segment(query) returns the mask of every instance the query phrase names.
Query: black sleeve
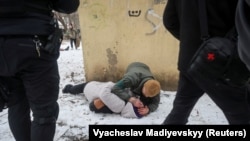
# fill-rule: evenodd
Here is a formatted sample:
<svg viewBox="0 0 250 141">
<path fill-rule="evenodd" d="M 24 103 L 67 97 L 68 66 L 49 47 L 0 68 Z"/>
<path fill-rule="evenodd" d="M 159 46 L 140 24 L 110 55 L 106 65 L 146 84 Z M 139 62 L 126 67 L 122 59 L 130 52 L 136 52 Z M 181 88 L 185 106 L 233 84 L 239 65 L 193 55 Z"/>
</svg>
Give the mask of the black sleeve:
<svg viewBox="0 0 250 141">
<path fill-rule="evenodd" d="M 54 0 L 53 3 L 53 10 L 55 10 L 55 11 L 67 14 L 73 13 L 73 12 L 77 11 L 78 8 L 80 3 L 80 0 Z"/>
<path fill-rule="evenodd" d="M 175 38 L 179 39 L 180 37 L 180 24 L 179 20 L 178 9 L 179 5 L 178 4 L 178 0 L 168 0 L 167 4 L 164 10 L 163 17 L 163 22 L 164 26 Z"/>
<path fill-rule="evenodd" d="M 235 23 L 238 34 L 238 51 L 240 59 L 245 63 L 248 69 L 249 71 L 250 69 L 250 58 L 249 53 L 250 55 L 250 50 L 249 46 L 250 42 L 249 38 L 250 38 L 250 18 L 250 0 L 239 0 L 238 3 L 236 11 L 236 14 Z"/>
<path fill-rule="evenodd" d="M 158 95 L 152 98 L 152 101 L 148 106 L 150 112 L 154 112 L 159 106 L 160 100 L 160 94 L 158 94 Z"/>
<path fill-rule="evenodd" d="M 250 7 L 250 0 L 245 0 L 248 6 Z"/>
</svg>

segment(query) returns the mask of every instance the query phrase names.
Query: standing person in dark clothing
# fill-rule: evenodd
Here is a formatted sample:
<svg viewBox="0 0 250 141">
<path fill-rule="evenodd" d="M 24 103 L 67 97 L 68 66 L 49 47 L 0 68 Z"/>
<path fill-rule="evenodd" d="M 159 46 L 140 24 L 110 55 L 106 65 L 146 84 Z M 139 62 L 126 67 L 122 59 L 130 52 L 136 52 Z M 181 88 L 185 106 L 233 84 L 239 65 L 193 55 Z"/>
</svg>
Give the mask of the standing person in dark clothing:
<svg viewBox="0 0 250 141">
<path fill-rule="evenodd" d="M 150 69 L 146 64 L 139 62 L 134 62 L 130 64 L 129 64 L 125 73 L 122 79 L 115 83 L 115 85 L 111 88 L 111 92 L 115 94 L 126 102 L 130 102 L 132 103 L 136 102 L 136 98 L 134 97 L 138 97 L 141 100 L 144 105 L 144 107 L 143 108 L 139 108 L 139 113 L 144 116 L 154 111 L 158 108 L 160 100 L 160 92 L 161 88 L 160 84 L 154 77 Z M 135 96 L 132 96 L 125 90 L 129 88 L 130 90 L 134 95 Z"/>
<path fill-rule="evenodd" d="M 18 141 L 53 141 L 56 127 L 56 123 L 59 111 L 59 107 L 57 102 L 59 91 L 59 82 L 60 80 L 57 61 L 62 38 L 61 30 L 58 29 L 57 22 L 53 17 L 53 10 L 64 13 L 69 14 L 76 11 L 79 5 L 79 0 L 1 0 L 0 7 L 0 79 L 1 88 L 0 93 L 1 97 L 6 96 L 9 98 L 6 100 L 8 108 L 8 117 L 9 125 L 14 137 Z M 30 116 L 32 110 L 32 119 Z"/>
<path fill-rule="evenodd" d="M 73 26 L 72 22 L 69 26 L 69 31 L 70 45 L 72 50 L 75 46 L 75 50 L 76 48 L 77 50 L 76 43 L 77 32 Z"/>
<path fill-rule="evenodd" d="M 222 111 L 230 124 L 249 124 L 250 118 L 249 102 L 246 100 L 247 95 L 245 86 L 241 87 L 229 88 L 222 83 L 217 83 L 206 80 L 202 80 L 198 85 L 187 72 L 191 60 L 195 53 L 198 49 L 202 42 L 200 27 L 198 0 L 168 0 L 164 13 L 163 21 L 166 28 L 172 35 L 180 41 L 180 46 L 178 62 L 178 68 L 180 72 L 179 77 L 179 82 L 175 100 L 174 99 L 173 108 L 162 124 L 164 125 L 171 124 L 187 124 L 190 113 L 198 100 L 206 92 L 203 90 L 210 90 L 207 94 L 219 107 Z M 219 36 L 224 37 L 229 30 L 235 26 L 235 11 L 238 0 L 206 0 L 208 19 L 208 28 L 210 36 Z"/>
<path fill-rule="evenodd" d="M 250 0 L 238 0 L 238 3 L 236 11 L 236 28 L 238 32 L 238 50 L 240 59 L 244 62 L 250 72 L 250 39 L 250 17 Z M 247 84 L 248 89 L 248 93 L 250 93 L 250 83 Z M 250 104 L 250 96 L 248 96 L 248 100 Z"/>
<path fill-rule="evenodd" d="M 242 61 L 245 63 L 249 70 L 250 70 L 250 46 L 249 48 L 250 42 L 250 22 L 250 0 L 239 0 L 238 3 L 236 13 L 236 26 L 238 33 L 239 37 L 238 38 L 238 47 L 239 55 Z"/>
</svg>

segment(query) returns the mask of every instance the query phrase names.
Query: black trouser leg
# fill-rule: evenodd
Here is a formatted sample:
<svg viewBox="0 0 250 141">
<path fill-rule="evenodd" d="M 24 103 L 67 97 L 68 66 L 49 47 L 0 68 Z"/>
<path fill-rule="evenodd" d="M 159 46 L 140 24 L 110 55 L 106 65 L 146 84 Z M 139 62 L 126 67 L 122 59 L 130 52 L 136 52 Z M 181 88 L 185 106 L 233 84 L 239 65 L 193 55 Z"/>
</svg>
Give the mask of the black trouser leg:
<svg viewBox="0 0 250 141">
<path fill-rule="evenodd" d="M 24 86 L 26 91 L 26 95 L 30 105 L 33 115 L 33 120 L 31 126 L 31 141 L 53 141 L 56 128 L 56 121 L 58 117 L 59 111 L 59 107 L 57 102 L 58 98 L 59 90 L 59 83 L 60 79 L 58 69 L 57 59 L 58 55 L 53 55 L 46 52 L 41 52 L 41 56 L 38 58 L 34 58 L 33 61 L 34 62 L 28 69 L 33 71 L 29 71 L 29 73 L 25 73 L 20 76 L 22 78 Z"/>
<path fill-rule="evenodd" d="M 27 96 L 30 103 L 30 107 L 33 113 L 34 120 L 33 120 L 31 128 L 31 137 L 32 141 L 53 141 L 56 127 L 56 122 L 59 112 L 59 107 L 57 102 L 59 91 L 59 77 L 58 70 L 56 62 L 46 63 L 46 67 L 39 71 L 36 71 L 36 75 L 30 74 L 25 75 L 24 82 L 24 84 L 27 89 Z M 34 65 L 34 69 L 39 68 L 44 66 L 40 64 L 41 65 L 35 66 Z"/>
<path fill-rule="evenodd" d="M 22 139 L 27 138 L 28 134 L 32 134 L 24 141 L 29 141 L 31 138 L 31 141 L 53 141 L 56 127 L 56 121 L 58 116 L 59 110 L 57 102 L 59 91 L 59 82 L 60 80 L 57 61 L 59 54 L 51 54 L 46 51 L 41 47 L 38 55 L 36 49 L 36 45 L 33 40 L 33 37 L 6 37 L 6 39 L 3 48 L 0 53 L 1 54 L 6 54 L 3 56 L 0 55 L 3 59 L 0 66 L 5 66 L 0 68 L 0 75 L 7 75 L 12 77 L 0 78 L 1 79 L 5 79 L 4 82 L 9 89 L 13 96 L 10 102 L 11 103 L 13 99 L 18 99 L 19 102 L 11 106 L 9 110 L 10 117 L 10 124 L 14 135 L 17 141 L 22 141 Z M 33 120 L 30 125 L 28 118 L 28 106 L 32 110 L 33 116 Z M 22 103 L 24 104 L 19 103 L 22 99 L 27 99 L 28 102 Z M 25 122 L 21 124 L 18 118 L 22 118 Z M 25 136 L 20 136 L 22 132 Z M 56 48 L 59 52 L 59 47 Z M 7 82 L 8 79 L 11 82 Z M 23 124 L 27 124 L 24 126 Z M 2 70 L 7 69 L 4 71 Z"/>
<path fill-rule="evenodd" d="M 9 125 L 14 137 L 16 141 L 30 141 L 31 139 L 30 134 L 31 136 L 31 125 L 30 110 L 29 105 L 27 99 L 22 99 L 24 100 L 20 101 L 16 104 L 10 107 L 9 107 L 8 111 L 8 115 Z"/>
<path fill-rule="evenodd" d="M 188 121 L 189 116 L 192 110 L 196 103 L 203 94 L 204 92 L 194 83 L 185 75 L 181 72 L 180 72 L 178 88 L 175 99 L 174 100 L 173 107 L 171 111 L 162 124 L 164 125 L 173 124 L 177 124 L 182 125 L 187 123 Z"/>
<path fill-rule="evenodd" d="M 83 93 L 83 90 L 85 86 L 87 83 L 83 83 L 81 84 L 75 85 L 69 89 L 69 93 L 72 94 L 76 94 Z"/>
<path fill-rule="evenodd" d="M 74 40 L 74 44 L 76 50 L 77 49 L 76 44 L 76 39 L 72 39 Z"/>
<path fill-rule="evenodd" d="M 56 122 L 59 112 L 59 107 L 57 103 L 52 103 L 48 105 L 43 107 L 42 107 L 35 105 L 31 106 L 32 110 L 33 108 L 34 115 L 33 113 L 34 118 L 31 128 L 31 135 L 32 141 L 53 141 L 54 136 L 56 128 Z"/>
<path fill-rule="evenodd" d="M 74 45 L 76 49 L 76 39 L 71 38 L 70 41 L 71 49 L 75 48 L 74 47 Z"/>
<path fill-rule="evenodd" d="M 211 92 L 208 89 L 208 94 L 215 103 L 219 106 L 230 124 L 249 124 L 250 120 L 250 112 L 249 103 L 247 95 L 247 87 L 243 86 L 244 87 L 231 87 L 222 83 L 211 83 L 210 87 L 208 86 L 206 86 L 210 88 Z"/>
<path fill-rule="evenodd" d="M 25 95 L 25 90 L 21 79 L 16 77 L 2 77 L 1 75 L 0 80 L 1 82 L 5 88 L 5 92 L 8 93 L 9 98 L 8 99 L 8 116 L 9 126 L 12 133 L 16 141 L 29 141 L 32 139 L 30 138 L 31 132 L 31 124 L 30 109 L 28 101 Z"/>
<path fill-rule="evenodd" d="M 205 90 L 208 95 L 214 102 L 222 111 L 230 124 L 249 124 L 250 118 L 250 112 L 248 96 L 247 88 L 246 86 L 242 86 L 230 85 L 233 83 L 225 82 L 221 80 L 214 81 L 209 78 L 196 78 L 197 80 L 197 84 L 198 84 Z"/>
</svg>

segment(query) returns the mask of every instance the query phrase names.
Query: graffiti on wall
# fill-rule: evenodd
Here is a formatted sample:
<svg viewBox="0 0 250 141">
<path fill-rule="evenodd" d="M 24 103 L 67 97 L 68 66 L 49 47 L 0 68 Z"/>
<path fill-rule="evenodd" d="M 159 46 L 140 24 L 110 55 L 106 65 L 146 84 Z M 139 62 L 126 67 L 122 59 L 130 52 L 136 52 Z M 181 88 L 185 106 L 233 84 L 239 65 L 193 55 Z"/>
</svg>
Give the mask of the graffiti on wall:
<svg viewBox="0 0 250 141">
<path fill-rule="evenodd" d="M 141 13 L 141 10 L 134 10 L 136 11 L 132 10 L 129 10 L 128 13 L 129 16 L 132 17 L 139 17 Z"/>
<path fill-rule="evenodd" d="M 162 18 L 159 14 L 155 13 L 156 12 L 152 9 L 148 9 L 145 15 L 146 22 L 147 20 L 152 26 L 152 31 L 148 33 L 144 33 L 147 35 L 151 35 L 155 34 L 160 27 L 161 27 L 162 23 Z M 153 17 L 158 19 L 159 21 L 160 22 L 156 23 L 149 18 L 149 16 L 153 16 Z"/>
<path fill-rule="evenodd" d="M 146 11 L 145 12 L 145 20 L 152 26 L 152 30 L 150 32 L 144 33 L 147 35 L 152 35 L 156 33 L 158 29 L 162 26 L 162 13 L 157 13 L 155 12 L 153 6 L 154 8 L 154 4 L 155 5 L 161 4 L 166 5 L 167 1 L 168 0 L 153 0 L 152 2 L 152 6 L 150 6 L 150 8 Z M 138 17 L 140 16 L 142 11 L 138 9 L 139 10 L 130 10 L 129 8 L 128 13 L 129 17 Z"/>
</svg>

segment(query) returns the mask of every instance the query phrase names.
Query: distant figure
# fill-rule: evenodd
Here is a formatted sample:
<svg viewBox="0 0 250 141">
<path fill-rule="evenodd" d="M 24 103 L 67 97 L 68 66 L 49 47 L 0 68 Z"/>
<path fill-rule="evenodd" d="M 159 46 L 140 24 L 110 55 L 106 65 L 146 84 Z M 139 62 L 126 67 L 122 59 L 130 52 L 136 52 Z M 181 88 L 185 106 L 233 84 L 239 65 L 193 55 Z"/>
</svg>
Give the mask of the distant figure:
<svg viewBox="0 0 250 141">
<path fill-rule="evenodd" d="M 77 38 L 77 30 L 75 30 L 75 27 L 74 29 L 72 22 L 69 26 L 69 31 L 70 45 L 72 50 L 75 46 L 75 49 L 77 49 L 77 45 L 76 47 L 77 44 L 77 40 L 76 42 Z"/>
</svg>

